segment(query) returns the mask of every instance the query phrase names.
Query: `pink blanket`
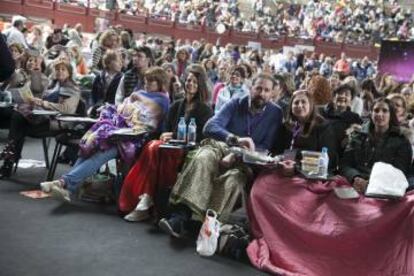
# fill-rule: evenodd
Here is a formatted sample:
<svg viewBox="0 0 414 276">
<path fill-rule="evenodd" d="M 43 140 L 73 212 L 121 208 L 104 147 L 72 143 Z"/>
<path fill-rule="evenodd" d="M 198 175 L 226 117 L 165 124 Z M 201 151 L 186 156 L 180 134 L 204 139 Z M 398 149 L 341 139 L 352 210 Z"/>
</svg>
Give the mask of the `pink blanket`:
<svg viewBox="0 0 414 276">
<path fill-rule="evenodd" d="M 401 201 L 383 200 L 362 197 L 358 199 L 338 199 L 332 189 L 339 185 L 349 185 L 345 179 L 340 177 L 331 182 L 309 181 L 298 177 L 286 178 L 275 172 L 268 172 L 261 175 L 254 183 L 249 204 L 249 215 L 254 239 L 250 244 L 247 251 L 253 265 L 272 274 L 291 275 L 332 275 L 336 276 L 343 275 L 376 275 L 414 275 L 414 208 L 414 193 L 407 194 Z"/>
</svg>

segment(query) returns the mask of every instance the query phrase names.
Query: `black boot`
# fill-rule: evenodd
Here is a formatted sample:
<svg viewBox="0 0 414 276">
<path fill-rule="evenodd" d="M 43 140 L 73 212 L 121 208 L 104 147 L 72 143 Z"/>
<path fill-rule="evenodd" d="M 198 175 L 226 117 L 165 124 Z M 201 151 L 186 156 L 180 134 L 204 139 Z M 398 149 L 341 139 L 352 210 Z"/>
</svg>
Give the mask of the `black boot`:
<svg viewBox="0 0 414 276">
<path fill-rule="evenodd" d="M 13 168 L 14 165 L 16 160 L 15 147 L 13 142 L 9 142 L 5 147 L 0 155 L 0 159 L 4 160 L 2 167 L 0 167 L 0 179 L 7 178 L 11 176 Z"/>
<path fill-rule="evenodd" d="M 11 176 L 14 164 L 15 164 L 15 162 L 10 160 L 5 160 L 2 166 L 1 168 L 0 166 L 0 179 L 9 178 Z"/>
<path fill-rule="evenodd" d="M 5 146 L 3 150 L 0 154 L 0 160 L 4 160 L 10 158 L 12 154 L 13 155 L 14 155 L 15 149 L 14 143 L 12 142 L 8 142 Z"/>
</svg>

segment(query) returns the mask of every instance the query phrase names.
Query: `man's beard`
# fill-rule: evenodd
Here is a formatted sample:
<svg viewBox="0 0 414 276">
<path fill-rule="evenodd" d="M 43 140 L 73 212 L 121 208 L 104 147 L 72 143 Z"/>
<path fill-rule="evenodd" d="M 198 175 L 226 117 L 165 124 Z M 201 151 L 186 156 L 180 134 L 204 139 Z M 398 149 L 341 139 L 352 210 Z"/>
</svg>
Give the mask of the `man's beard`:
<svg viewBox="0 0 414 276">
<path fill-rule="evenodd" d="M 255 109 L 261 109 L 265 106 L 266 102 L 262 97 L 256 97 L 251 100 L 251 106 Z"/>
</svg>

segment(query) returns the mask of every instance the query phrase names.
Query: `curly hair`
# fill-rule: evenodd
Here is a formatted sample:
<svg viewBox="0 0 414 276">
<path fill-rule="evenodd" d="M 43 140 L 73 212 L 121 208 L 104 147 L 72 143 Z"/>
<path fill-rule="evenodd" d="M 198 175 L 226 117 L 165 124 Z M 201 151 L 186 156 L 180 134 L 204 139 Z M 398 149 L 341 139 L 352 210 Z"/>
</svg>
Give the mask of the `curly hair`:
<svg viewBox="0 0 414 276">
<path fill-rule="evenodd" d="M 331 101 L 332 95 L 331 88 L 328 80 L 324 77 L 320 75 L 314 75 L 310 80 L 307 88 L 310 94 L 313 95 L 313 99 L 315 104 L 318 105 L 323 105 L 328 103 Z"/>
<path fill-rule="evenodd" d="M 102 46 L 106 46 L 106 43 L 109 38 L 113 36 L 116 36 L 117 38 L 117 40 L 119 40 L 119 36 L 118 35 L 114 30 L 110 29 L 105 31 L 100 35 L 99 40 L 99 44 Z"/>
</svg>

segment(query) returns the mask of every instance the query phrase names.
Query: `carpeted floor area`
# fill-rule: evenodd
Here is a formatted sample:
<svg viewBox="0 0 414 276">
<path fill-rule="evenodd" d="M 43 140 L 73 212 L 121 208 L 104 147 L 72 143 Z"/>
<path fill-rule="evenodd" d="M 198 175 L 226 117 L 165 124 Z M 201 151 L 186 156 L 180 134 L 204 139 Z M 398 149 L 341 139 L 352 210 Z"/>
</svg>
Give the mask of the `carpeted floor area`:
<svg viewBox="0 0 414 276">
<path fill-rule="evenodd" d="M 180 241 L 174 240 L 162 233 L 150 223 L 127 223 L 118 216 L 115 206 L 91 204 L 80 202 L 66 204 L 50 199 L 30 199 L 19 194 L 20 191 L 37 189 L 39 184 L 46 176 L 46 168 L 19 169 L 10 180 L 0 180 L 0 276 L 43 275 L 89 275 L 199 275 L 264 275 L 250 266 L 221 256 L 203 258 L 195 253 L 195 241 L 191 239 Z M 23 153 L 24 158 L 43 160 L 41 141 L 27 138 Z M 6 136 L 5 132 L 0 132 L 0 146 L 2 149 Z M 56 174 L 64 172 L 69 167 L 60 165 Z"/>
</svg>

